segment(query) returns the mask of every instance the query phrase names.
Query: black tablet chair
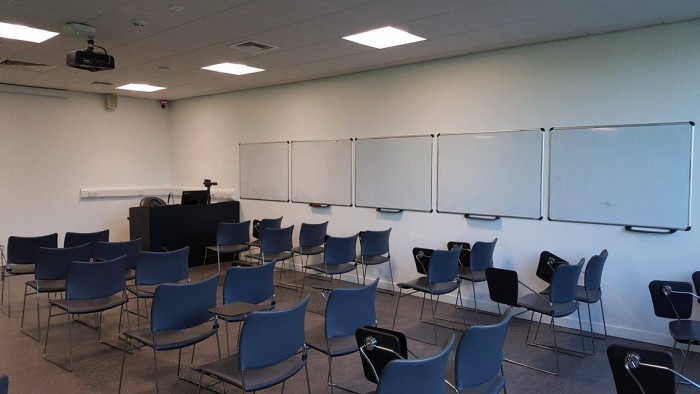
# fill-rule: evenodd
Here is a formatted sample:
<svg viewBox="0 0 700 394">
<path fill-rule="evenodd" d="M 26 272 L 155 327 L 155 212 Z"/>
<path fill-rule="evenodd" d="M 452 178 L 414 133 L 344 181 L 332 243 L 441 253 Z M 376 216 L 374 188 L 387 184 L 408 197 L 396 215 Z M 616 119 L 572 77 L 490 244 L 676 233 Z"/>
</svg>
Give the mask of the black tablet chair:
<svg viewBox="0 0 700 394">
<path fill-rule="evenodd" d="M 73 316 L 85 314 L 97 314 L 98 341 L 109 346 L 117 347 L 101 340 L 101 322 L 103 312 L 118 307 L 122 310 L 119 315 L 119 323 L 117 335 L 121 329 L 122 314 L 127 300 L 124 277 L 125 263 L 126 257 L 122 256 L 116 259 L 99 262 L 69 262 L 66 284 L 65 298 L 50 300 L 49 316 L 47 326 L 44 348 L 44 359 L 68 371 L 72 371 L 72 345 L 71 324 Z M 47 357 L 47 350 L 52 317 L 66 315 L 68 322 L 68 332 L 69 362 L 68 367 Z M 53 308 L 57 308 L 60 312 L 52 314 Z"/>
<path fill-rule="evenodd" d="M 139 253 L 142 249 L 142 239 L 140 238 L 134 240 L 119 242 L 98 242 L 95 246 L 95 259 L 100 260 L 112 260 L 124 255 L 126 256 L 125 278 L 127 281 L 135 279 L 136 273 L 136 267 L 138 260 Z"/>
<path fill-rule="evenodd" d="M 494 394 L 505 390 L 506 380 L 503 374 L 502 363 L 504 342 L 511 316 L 512 308 L 508 308 L 498 323 L 490 325 L 474 326 L 469 328 L 463 333 L 457 346 L 454 362 L 448 362 L 447 374 L 449 381 L 453 381 L 455 386 L 460 393 L 467 394 Z"/>
<path fill-rule="evenodd" d="M 333 392 L 334 387 L 350 391 L 334 384 L 332 370 L 332 361 L 334 357 L 338 357 L 356 352 L 358 348 L 355 339 L 355 331 L 363 327 L 376 324 L 375 295 L 379 278 L 365 287 L 357 288 L 339 288 L 331 291 L 326 304 L 324 325 L 310 330 L 306 334 L 306 342 L 309 347 L 328 356 L 328 384 Z"/>
<path fill-rule="evenodd" d="M 283 263 L 281 269 L 284 270 L 286 261 L 291 259 L 293 264 L 293 235 L 294 225 L 288 227 L 279 229 L 275 228 L 268 228 L 262 232 L 260 240 L 260 246 L 259 253 L 249 254 L 249 258 L 256 260 L 262 263 L 274 261 Z M 295 283 L 292 285 L 296 287 L 296 271 L 292 269 Z"/>
<path fill-rule="evenodd" d="M 338 275 L 340 280 L 340 275 L 355 270 L 357 283 L 359 285 L 360 283 L 355 260 L 358 234 L 348 237 L 338 237 L 328 236 L 325 243 L 322 263 L 305 265 L 301 289 L 303 293 L 307 271 L 310 269 L 319 273 L 324 274 L 332 279 L 333 275 Z"/>
<path fill-rule="evenodd" d="M 268 228 L 276 229 L 280 229 L 283 217 L 272 219 L 263 219 L 259 220 L 255 219 L 253 221 L 252 237 L 253 235 L 254 240 L 250 241 L 249 244 L 251 247 L 259 247 L 261 235 L 264 230 Z"/>
<path fill-rule="evenodd" d="M 294 248 L 292 251 L 302 259 L 301 264 L 302 268 L 308 264 L 309 256 L 322 254 L 324 250 L 325 238 L 326 240 L 328 222 L 327 222 L 317 224 L 303 223 L 301 225 L 299 236 L 299 246 Z"/>
<path fill-rule="evenodd" d="M 193 346 L 190 364 L 194 364 L 195 350 L 195 345 L 215 335 L 219 350 L 218 327 L 218 319 L 212 317 L 208 310 L 216 306 L 216 294 L 220 273 L 213 276 L 200 282 L 180 284 L 165 283 L 160 285 L 156 288 L 151 308 L 151 323 L 149 328 L 128 331 L 123 334 L 129 341 L 133 341 L 153 349 L 154 369 L 156 385 L 156 392 L 159 392 L 158 367 L 158 359 L 157 355 L 159 351 L 178 350 L 178 361 L 177 374 L 179 379 L 188 380 L 180 375 L 180 368 L 183 348 Z M 130 349 L 127 342 L 124 347 L 119 384 L 119 392 L 121 392 L 126 358 L 126 354 Z M 220 349 L 217 357 L 221 358 Z"/>
<path fill-rule="evenodd" d="M 226 272 L 223 289 L 223 304 L 228 304 L 236 302 L 243 302 L 253 304 L 265 304 L 267 310 L 275 309 L 276 303 L 276 298 L 274 286 L 274 273 L 275 261 L 271 261 L 258 266 L 250 267 L 230 267 Z M 233 322 L 242 323 L 247 317 L 247 315 L 225 318 L 226 340 L 227 348 L 230 353 L 228 323 Z M 240 334 L 240 323 L 238 333 Z"/>
<path fill-rule="evenodd" d="M 41 325 L 39 295 L 64 292 L 66 287 L 66 279 L 68 271 L 69 263 L 73 261 L 89 261 L 90 257 L 90 244 L 86 244 L 78 246 L 63 248 L 40 248 L 37 252 L 35 268 L 35 279 L 26 282 L 25 287 L 20 330 L 21 332 L 40 342 L 41 334 Z M 24 321 L 26 306 L 26 300 L 28 295 L 35 295 L 36 305 L 37 327 L 38 333 L 36 337 L 24 330 Z"/>
<path fill-rule="evenodd" d="M 0 394 L 8 394 L 9 388 L 9 379 L 7 375 L 3 375 L 1 376 L 0 377 Z"/>
<path fill-rule="evenodd" d="M 453 333 L 450 338 L 440 352 L 436 355 L 428 358 L 415 360 L 407 360 L 397 359 L 390 362 L 386 365 L 378 379 L 377 390 L 372 393 L 379 394 L 435 393 L 446 393 L 446 387 L 450 386 L 449 382 L 445 381 L 445 372 L 449 354 L 455 338 Z M 457 392 L 455 388 L 450 387 L 452 392 Z"/>
<path fill-rule="evenodd" d="M 391 228 L 381 231 L 377 231 L 367 230 L 359 234 L 361 252 L 356 258 L 356 262 L 362 266 L 363 278 L 362 284 L 366 284 L 366 277 L 367 267 L 387 263 L 389 268 L 391 288 L 391 293 L 394 294 L 394 284 L 393 273 L 391 265 L 391 257 L 389 243 Z"/>
<path fill-rule="evenodd" d="M 217 258 L 218 271 L 221 272 L 221 254 L 232 254 L 237 255 L 242 252 L 246 251 L 250 249 L 249 240 L 250 242 L 250 221 L 238 223 L 234 223 L 220 222 L 217 227 L 216 246 L 206 246 L 204 255 L 203 266 L 206 264 L 208 257 L 212 254 L 216 254 Z"/>
<path fill-rule="evenodd" d="M 306 373 L 307 391 L 311 393 L 307 364 L 307 348 L 304 342 L 304 327 L 305 312 L 308 302 L 308 296 L 302 302 L 288 309 L 282 310 L 253 312 L 243 324 L 241 331 L 238 353 L 225 358 L 197 368 L 200 372 L 200 390 L 202 386 L 202 377 L 206 375 L 239 388 L 244 392 L 248 392 L 260 390 L 282 383 L 282 391 L 284 391 L 284 382 L 303 369 Z"/>
<path fill-rule="evenodd" d="M 138 255 L 135 284 L 126 286 L 128 293 L 132 294 L 136 301 L 137 328 L 140 329 L 140 319 L 148 316 L 141 313 L 140 304 L 140 300 L 146 301 L 153 298 L 156 288 L 160 285 L 166 283 L 177 283 L 188 282 L 190 278 L 189 273 L 189 246 L 178 250 L 165 252 L 154 252 L 140 251 Z M 129 306 L 127 303 L 127 312 L 129 313 Z"/>
<path fill-rule="evenodd" d="M 34 274 L 35 272 L 36 255 L 39 248 L 43 247 L 50 248 L 57 248 L 58 233 L 48 234 L 48 235 L 33 237 L 28 237 L 10 236 L 7 245 L 7 258 L 2 254 L 3 259 L 0 269 L 0 280 L 2 284 L 0 291 L 0 310 L 9 317 L 11 314 L 11 294 L 10 279 L 15 276 Z M 7 304 L 5 304 L 5 282 L 7 282 Z"/>
<path fill-rule="evenodd" d="M 460 253 L 460 249 L 448 250 L 435 250 L 414 248 L 413 252 L 417 270 L 422 276 L 411 281 L 397 284 L 399 291 L 392 328 L 395 329 L 396 319 L 401 298 L 419 292 L 423 293 L 420 321 L 423 322 L 423 314 L 426 296 L 430 296 L 431 315 L 434 334 L 434 342 L 428 342 L 417 338 L 413 339 L 437 346 L 436 312 L 440 296 L 458 290 L 457 296 L 461 304 L 461 282 L 458 271 L 458 261 Z M 423 262 L 423 256 L 429 255 L 427 262 Z M 412 292 L 405 294 L 401 293 L 405 289 Z M 434 303 L 433 296 L 438 296 Z M 465 317 L 462 313 L 463 323 Z"/>
<path fill-rule="evenodd" d="M 676 385 L 675 376 L 700 389 L 699 385 L 673 369 L 673 358 L 669 352 L 658 351 L 613 344 L 608 347 L 607 354 L 614 380 L 617 394 L 672 394 L 676 392 Z"/>
<path fill-rule="evenodd" d="M 670 334 L 674 341 L 673 350 L 675 350 L 678 343 L 687 344 L 686 350 L 682 349 L 683 357 L 683 361 L 681 369 L 681 373 L 683 373 L 686 361 L 687 355 L 691 345 L 700 344 L 700 321 L 690 320 L 692 312 L 692 303 L 694 298 L 700 299 L 696 294 L 692 292 L 692 285 L 688 282 L 664 281 L 656 280 L 649 283 L 649 289 L 651 296 L 655 315 L 662 318 L 673 319 L 668 325 Z"/>
<path fill-rule="evenodd" d="M 493 254 L 498 239 L 496 238 L 490 242 L 483 242 L 479 241 L 475 242 L 470 251 L 468 267 L 460 266 L 459 275 L 461 279 L 471 282 L 473 291 L 474 303 L 474 309 L 476 316 L 476 321 L 479 325 L 479 313 L 475 288 L 475 284 L 478 282 L 486 282 L 485 272 L 487 268 L 493 267 Z"/>
<path fill-rule="evenodd" d="M 90 258 L 94 258 L 96 245 L 99 242 L 109 242 L 109 229 L 101 230 L 102 231 L 84 233 L 78 232 L 65 232 L 63 247 L 68 248 L 78 246 L 85 244 L 90 244 Z"/>
<path fill-rule="evenodd" d="M 592 347 L 592 353 L 595 354 L 595 336 L 593 328 L 591 310 L 591 304 L 600 303 L 604 334 L 601 339 L 607 339 L 607 331 L 602 300 L 602 293 L 601 284 L 603 268 L 608 255 L 608 251 L 604 249 L 601 253 L 590 258 L 585 268 L 584 277 L 584 285 L 578 285 L 576 299 L 580 302 L 586 303 L 588 311 L 590 332 Z"/>
</svg>

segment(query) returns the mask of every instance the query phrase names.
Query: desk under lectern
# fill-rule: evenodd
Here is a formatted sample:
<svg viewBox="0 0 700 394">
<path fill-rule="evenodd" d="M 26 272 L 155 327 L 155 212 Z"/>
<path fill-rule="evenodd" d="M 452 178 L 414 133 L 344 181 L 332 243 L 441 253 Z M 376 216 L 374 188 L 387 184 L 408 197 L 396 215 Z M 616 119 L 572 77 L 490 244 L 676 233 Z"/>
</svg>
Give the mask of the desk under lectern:
<svg viewBox="0 0 700 394">
<path fill-rule="evenodd" d="M 133 207 L 129 209 L 130 233 L 130 239 L 143 238 L 143 249 L 149 251 L 175 250 L 190 245 L 189 266 L 198 266 L 202 264 L 205 246 L 216 245 L 216 235 L 218 222 L 239 222 L 239 201 L 228 201 L 219 203 L 200 205 L 170 205 L 151 207 Z"/>
</svg>

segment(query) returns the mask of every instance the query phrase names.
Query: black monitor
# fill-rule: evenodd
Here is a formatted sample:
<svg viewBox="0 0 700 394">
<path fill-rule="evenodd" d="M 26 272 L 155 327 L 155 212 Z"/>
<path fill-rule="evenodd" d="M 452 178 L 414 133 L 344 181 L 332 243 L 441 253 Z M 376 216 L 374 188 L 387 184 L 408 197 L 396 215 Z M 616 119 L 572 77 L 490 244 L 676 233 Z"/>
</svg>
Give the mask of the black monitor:
<svg viewBox="0 0 700 394">
<path fill-rule="evenodd" d="M 208 193 L 207 190 L 192 190 L 190 191 L 183 191 L 181 198 L 181 205 L 190 205 L 207 204 Z"/>
</svg>

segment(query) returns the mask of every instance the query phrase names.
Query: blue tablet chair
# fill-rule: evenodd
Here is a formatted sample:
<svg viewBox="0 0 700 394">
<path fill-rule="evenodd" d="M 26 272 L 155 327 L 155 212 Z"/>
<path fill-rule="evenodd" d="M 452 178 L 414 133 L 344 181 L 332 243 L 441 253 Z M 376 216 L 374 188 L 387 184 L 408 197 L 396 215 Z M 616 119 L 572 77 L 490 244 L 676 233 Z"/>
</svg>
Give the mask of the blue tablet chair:
<svg viewBox="0 0 700 394">
<path fill-rule="evenodd" d="M 206 264 L 207 258 L 211 253 L 216 253 L 217 257 L 218 270 L 221 271 L 221 254 L 237 254 L 246 251 L 250 249 L 250 221 L 246 221 L 239 223 L 234 223 L 220 222 L 217 227 L 216 246 L 206 246 L 203 264 Z"/>
</svg>

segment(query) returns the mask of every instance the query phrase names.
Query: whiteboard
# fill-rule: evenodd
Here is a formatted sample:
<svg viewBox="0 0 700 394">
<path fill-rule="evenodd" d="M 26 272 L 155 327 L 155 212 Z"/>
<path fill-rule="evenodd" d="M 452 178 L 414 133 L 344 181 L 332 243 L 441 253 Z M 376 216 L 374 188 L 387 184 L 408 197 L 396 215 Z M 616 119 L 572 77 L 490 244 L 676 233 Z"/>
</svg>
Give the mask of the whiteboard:
<svg viewBox="0 0 700 394">
<path fill-rule="evenodd" d="M 438 135 L 437 212 L 457 213 L 538 219 L 542 219 L 543 150 L 544 130 L 520 130 L 512 131 Z"/>
<path fill-rule="evenodd" d="M 274 142 L 272 143 L 259 143 L 239 144 L 239 151 L 240 187 L 242 199 L 251 199 L 281 201 L 289 201 L 288 185 L 289 181 L 289 142 Z"/>
<path fill-rule="evenodd" d="M 355 144 L 355 205 L 361 207 L 368 207 L 403 210 L 432 211 L 432 153 L 433 135 L 420 136 L 395 137 L 366 139 L 356 139 Z"/>
<path fill-rule="evenodd" d="M 330 141 L 292 141 L 291 146 L 291 198 L 292 202 L 314 203 L 350 206 L 352 195 L 352 143 L 350 139 Z"/>
<path fill-rule="evenodd" d="M 689 228 L 691 208 L 693 141 L 694 128 L 692 123 L 679 123 L 614 126 L 586 127 L 555 129 L 551 132 L 550 145 L 549 220 L 568 221 L 684 230 Z"/>
</svg>

